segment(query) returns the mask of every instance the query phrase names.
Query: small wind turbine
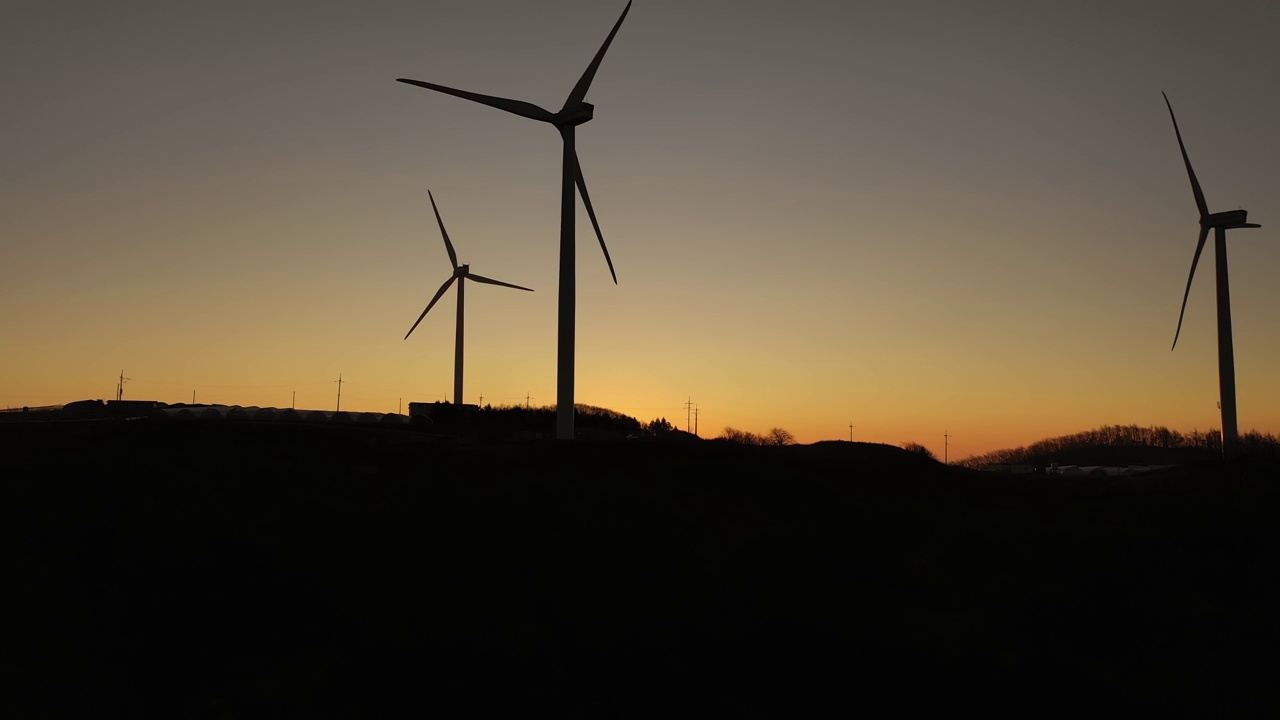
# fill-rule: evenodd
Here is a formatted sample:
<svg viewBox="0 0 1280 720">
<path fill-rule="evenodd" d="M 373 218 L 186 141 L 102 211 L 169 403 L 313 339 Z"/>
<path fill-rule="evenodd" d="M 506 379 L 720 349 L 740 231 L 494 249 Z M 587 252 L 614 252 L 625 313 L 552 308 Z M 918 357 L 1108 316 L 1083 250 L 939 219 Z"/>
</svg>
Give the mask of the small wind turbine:
<svg viewBox="0 0 1280 720">
<path fill-rule="evenodd" d="M 499 281 L 471 273 L 468 265 L 458 265 L 456 253 L 439 213 L 433 196 L 429 190 L 429 195 L 433 208 L 453 270 L 451 277 L 443 284 L 406 335 L 405 340 L 409 337 L 430 310 L 444 294 L 455 280 L 457 281 L 457 304 L 455 356 L 454 403 L 461 403 L 464 397 L 463 390 L 464 288 L 467 279 L 482 283 L 506 287 L 533 292 L 528 288 Z"/>
<path fill-rule="evenodd" d="M 1194 274 L 1210 229 L 1215 232 L 1215 241 L 1219 376 L 1223 450 L 1226 454 L 1235 444 L 1238 437 L 1234 364 L 1226 242 L 1226 230 L 1242 228 L 1260 228 L 1259 224 L 1247 223 L 1247 211 L 1242 209 L 1209 214 L 1207 203 L 1191 164 L 1170 103 L 1166 94 L 1162 93 L 1168 107 L 1200 217 L 1200 232 L 1191 267 L 1171 351 L 1176 347 Z"/>
<path fill-rule="evenodd" d="M 530 119 L 551 124 L 558 130 L 563 142 L 560 252 L 559 261 L 557 397 L 557 439 L 574 439 L 574 364 L 576 285 L 575 244 L 575 183 L 580 193 L 615 283 L 617 278 L 585 185 L 575 147 L 575 127 L 592 119 L 594 106 L 583 101 L 605 54 L 632 5 L 629 0 L 624 10 L 586 70 L 572 90 L 560 111 L 554 113 L 531 103 L 479 94 L 421 81 L 401 78 L 397 81 L 483 104 Z"/>
</svg>

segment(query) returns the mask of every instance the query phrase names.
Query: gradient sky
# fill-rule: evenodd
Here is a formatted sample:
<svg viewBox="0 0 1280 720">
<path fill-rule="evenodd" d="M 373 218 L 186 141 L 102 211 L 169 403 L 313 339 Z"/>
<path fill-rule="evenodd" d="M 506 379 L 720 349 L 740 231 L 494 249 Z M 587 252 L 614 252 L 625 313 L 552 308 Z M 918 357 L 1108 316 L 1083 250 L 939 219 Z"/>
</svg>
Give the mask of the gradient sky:
<svg viewBox="0 0 1280 720">
<path fill-rule="evenodd" d="M 577 401 L 684 423 L 686 396 L 701 406 L 701 434 L 786 427 L 805 442 L 846 437 L 878 442 L 920 441 L 941 453 L 946 431 L 954 458 L 1110 423 L 1160 424 L 1183 430 L 1218 427 L 1212 252 L 1201 261 L 1177 352 L 1169 350 L 1197 232 L 1196 211 L 1160 90 L 1168 91 L 1212 211 L 1246 208 L 1263 229 L 1232 233 L 1230 259 L 1241 428 L 1280 433 L 1280 211 L 1280 3 L 1254 2 L 876 2 L 636 0 L 588 95 L 597 113 L 577 134 L 583 170 L 619 275 L 614 287 L 583 211 L 578 224 Z M 407 341 L 401 340 L 450 267 L 426 195 L 432 189 L 460 256 L 477 273 L 537 289 L 533 295 L 489 286 L 467 286 L 467 402 L 554 402 L 560 141 L 552 127 L 393 81 L 410 77 L 558 108 L 625 4 L 620 0 L 469 0 L 394 2 L 15 2 L 0 27 L 0 308 L 0 406 L 114 397 L 115 377 L 124 368 L 127 398 L 282 406 L 330 408 L 342 372 L 344 408 L 383 411 L 452 394 L 454 299 L 445 298 Z"/>
</svg>

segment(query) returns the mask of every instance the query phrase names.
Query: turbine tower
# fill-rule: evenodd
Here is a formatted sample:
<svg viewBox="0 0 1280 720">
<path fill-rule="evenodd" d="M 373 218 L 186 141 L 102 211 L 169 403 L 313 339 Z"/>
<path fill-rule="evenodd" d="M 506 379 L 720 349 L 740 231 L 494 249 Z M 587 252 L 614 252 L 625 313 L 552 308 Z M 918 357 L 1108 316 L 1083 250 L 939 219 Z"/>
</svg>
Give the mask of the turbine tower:
<svg viewBox="0 0 1280 720">
<path fill-rule="evenodd" d="M 1230 453 L 1238 438 L 1234 363 L 1226 241 L 1227 229 L 1257 228 L 1261 225 L 1247 222 L 1247 211 L 1243 209 L 1210 214 L 1206 201 L 1191 164 L 1167 95 L 1162 94 L 1168 107 L 1200 217 L 1200 230 L 1171 351 L 1176 347 L 1194 274 L 1210 230 L 1214 231 L 1215 241 L 1219 376 L 1222 429 L 1222 445 L 1224 454 Z"/>
<path fill-rule="evenodd" d="M 428 191 L 434 211 L 453 270 L 452 274 L 439 289 L 426 308 L 407 333 L 404 339 L 409 337 L 430 310 L 444 294 L 455 280 L 457 281 L 457 304 L 455 354 L 454 404 L 463 404 L 463 361 L 464 315 L 464 295 L 465 281 L 469 279 L 476 282 L 501 286 L 533 292 L 531 289 L 491 279 L 471 273 L 468 265 L 458 265 L 456 253 L 445 228 L 432 194 Z"/>
<path fill-rule="evenodd" d="M 586 188 L 575 147 L 575 127 L 592 120 L 594 105 L 585 102 L 585 97 L 603 58 L 632 5 L 629 0 L 626 7 L 584 73 L 573 88 L 561 109 L 554 113 L 531 103 L 479 94 L 421 81 L 401 78 L 397 81 L 480 103 L 530 119 L 551 124 L 558 130 L 563 143 L 562 170 L 561 224 L 559 262 L 557 390 L 557 439 L 574 439 L 574 375 L 576 276 L 575 255 L 575 185 L 580 193 L 615 283 L 617 278 Z"/>
</svg>

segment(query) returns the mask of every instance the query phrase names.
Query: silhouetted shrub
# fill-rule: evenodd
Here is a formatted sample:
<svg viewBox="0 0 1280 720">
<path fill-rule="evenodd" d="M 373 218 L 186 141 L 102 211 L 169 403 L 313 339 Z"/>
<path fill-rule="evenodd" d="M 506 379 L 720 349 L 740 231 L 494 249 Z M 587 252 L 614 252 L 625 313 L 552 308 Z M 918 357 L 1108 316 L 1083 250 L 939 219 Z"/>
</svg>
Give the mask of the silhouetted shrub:
<svg viewBox="0 0 1280 720">
<path fill-rule="evenodd" d="M 644 429 L 656 437 L 664 436 L 676 430 L 673 425 L 664 418 L 655 419 L 643 426 Z"/>
<path fill-rule="evenodd" d="M 930 450 L 922 444 L 914 442 L 904 442 L 901 446 L 904 450 L 921 456 L 933 461 L 937 461 L 936 455 Z"/>
</svg>

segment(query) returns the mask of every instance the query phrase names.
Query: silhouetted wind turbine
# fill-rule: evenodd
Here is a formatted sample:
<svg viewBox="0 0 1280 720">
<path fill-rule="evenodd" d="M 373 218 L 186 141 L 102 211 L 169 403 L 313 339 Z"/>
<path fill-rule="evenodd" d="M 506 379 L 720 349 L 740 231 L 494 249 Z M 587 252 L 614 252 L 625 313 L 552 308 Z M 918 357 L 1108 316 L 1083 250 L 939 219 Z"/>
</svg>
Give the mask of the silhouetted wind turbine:
<svg viewBox="0 0 1280 720">
<path fill-rule="evenodd" d="M 468 265 L 458 265 L 456 253 L 439 213 L 433 195 L 429 194 L 433 208 L 453 270 L 451 277 L 441 286 L 426 308 L 405 336 L 406 341 L 430 310 L 444 294 L 455 280 L 457 281 L 457 305 L 455 355 L 454 401 L 456 405 L 463 402 L 463 356 L 464 320 L 464 287 L 467 279 L 482 283 L 502 286 L 532 292 L 531 289 L 491 279 L 471 273 Z"/>
<path fill-rule="evenodd" d="M 605 54 L 632 5 L 629 0 L 626 7 L 584 73 L 573 88 L 561 109 L 554 113 L 531 103 L 479 94 L 421 81 L 401 78 L 398 81 L 462 98 L 555 126 L 560 133 L 563 143 L 560 251 L 559 262 L 557 396 L 557 439 L 574 439 L 574 364 L 576 285 L 575 248 L 575 183 L 580 193 L 615 283 L 617 278 L 585 185 L 575 147 L 575 127 L 592 119 L 594 106 L 583 100 Z"/>
<path fill-rule="evenodd" d="M 1170 103 L 1166 95 L 1162 94 L 1168 107 L 1200 216 L 1200 230 L 1171 351 L 1176 347 L 1194 274 L 1210 229 L 1215 231 L 1215 245 L 1220 403 L 1222 422 L 1222 440 L 1224 453 L 1228 453 L 1238 438 L 1234 364 L 1226 242 L 1226 230 L 1241 228 L 1257 228 L 1261 225 L 1247 222 L 1247 211 L 1242 209 L 1209 214 L 1208 206 L 1189 159 Z"/>
</svg>

